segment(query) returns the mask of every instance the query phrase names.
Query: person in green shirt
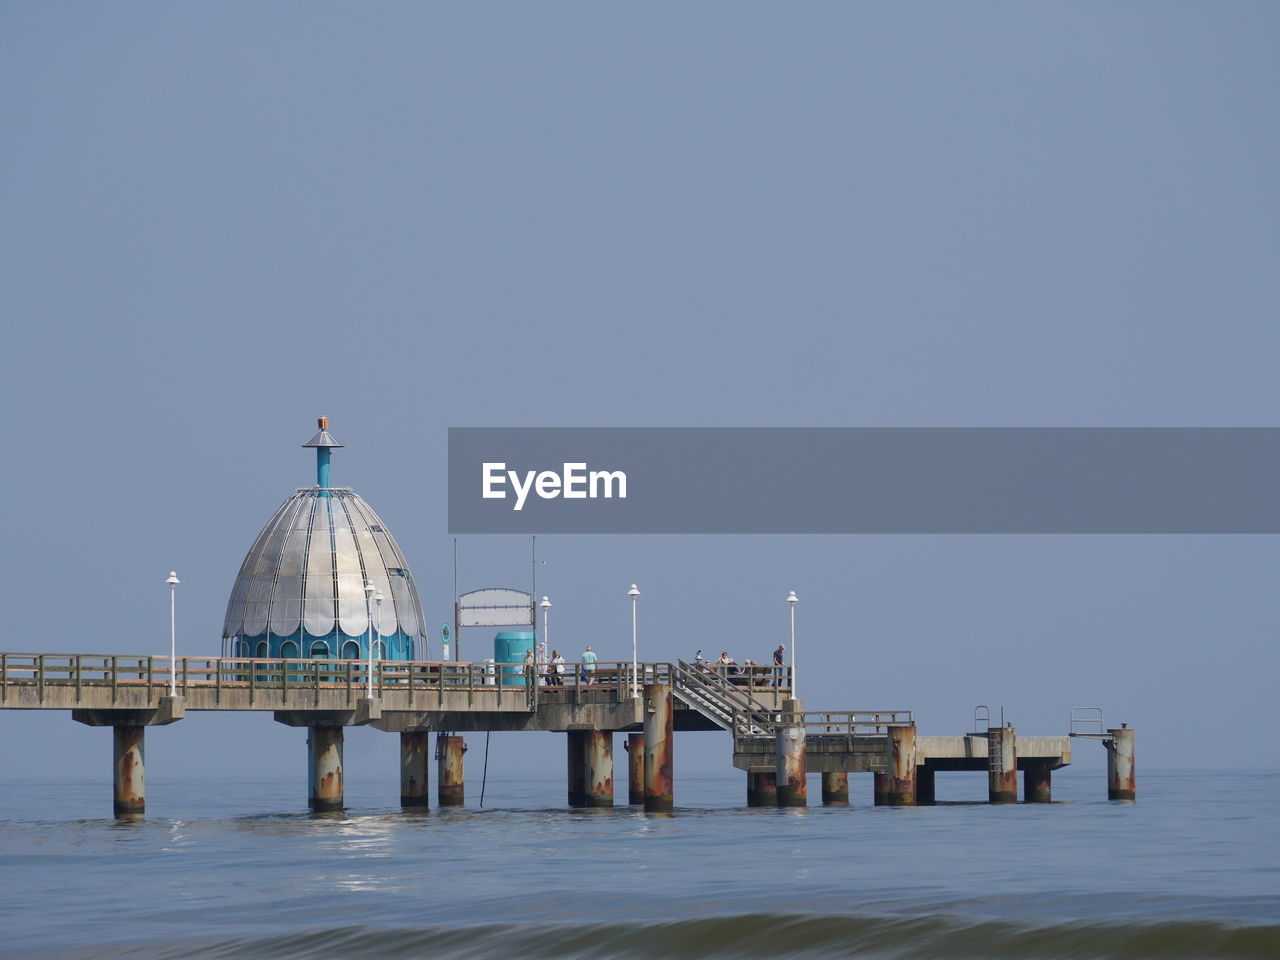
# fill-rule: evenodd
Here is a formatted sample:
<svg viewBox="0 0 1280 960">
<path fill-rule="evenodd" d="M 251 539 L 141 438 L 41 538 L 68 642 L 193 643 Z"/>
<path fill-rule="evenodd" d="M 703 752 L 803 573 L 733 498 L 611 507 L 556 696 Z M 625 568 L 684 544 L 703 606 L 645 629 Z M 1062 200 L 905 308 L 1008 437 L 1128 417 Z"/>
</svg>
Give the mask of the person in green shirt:
<svg viewBox="0 0 1280 960">
<path fill-rule="evenodd" d="M 589 644 L 581 656 L 581 660 L 583 665 L 583 678 L 587 684 L 593 684 L 597 659 L 597 655 L 593 652 L 592 648 Z"/>
</svg>

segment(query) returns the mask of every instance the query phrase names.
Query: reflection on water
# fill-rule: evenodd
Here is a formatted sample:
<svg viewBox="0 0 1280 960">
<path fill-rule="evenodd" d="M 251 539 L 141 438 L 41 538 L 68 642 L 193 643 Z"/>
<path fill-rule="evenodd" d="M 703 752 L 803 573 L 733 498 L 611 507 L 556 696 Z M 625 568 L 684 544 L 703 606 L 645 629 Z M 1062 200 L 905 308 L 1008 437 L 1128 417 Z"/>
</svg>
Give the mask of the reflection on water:
<svg viewBox="0 0 1280 960">
<path fill-rule="evenodd" d="M 504 807 L 399 811 L 397 794 L 381 804 L 356 802 L 345 812 L 314 817 L 298 807 L 293 780 L 241 785 L 212 797 L 205 784 L 169 785 L 165 803 L 184 812 L 183 819 L 59 819 L 62 791 L 34 784 L 0 794 L 0 900 L 7 914 L 5 950 L 20 955 L 71 947 L 110 956 L 108 946 L 141 936 L 176 957 L 198 952 L 195 941 L 223 944 L 207 955 L 328 956 L 350 937 L 399 935 L 378 948 L 387 956 L 484 955 L 483 943 L 496 954 L 607 956 L 578 943 L 585 922 L 601 923 L 595 943 L 615 943 L 614 956 L 626 956 L 638 922 L 660 924 L 642 937 L 655 957 L 658 943 L 680 952 L 665 930 L 675 923 L 697 942 L 731 942 L 712 918 L 759 916 L 806 916 L 816 944 L 835 943 L 812 932 L 826 922 L 847 938 L 890 939 L 895 923 L 908 925 L 915 955 L 926 955 L 930 936 L 959 937 L 962 924 L 1188 921 L 1200 924 L 1187 937 L 1228 950 L 1220 925 L 1274 923 L 1280 901 L 1272 892 L 1280 853 L 1276 783 L 1266 776 L 1161 777 L 1146 775 L 1142 803 L 1126 806 L 1099 800 L 1097 777 L 1055 781 L 1061 803 L 1050 805 L 945 804 L 905 810 L 864 805 L 776 809 L 740 807 L 743 785 L 737 776 L 684 781 L 675 814 L 654 817 L 634 808 L 570 810 L 560 806 L 562 780 L 501 784 Z M 994 926 L 987 935 L 1035 955 L 1021 928 Z M 771 939 L 761 932 L 735 955 L 756 956 Z M 1150 946 L 1159 939 L 1143 925 L 1139 935 Z M 454 942 L 455 930 L 472 930 L 472 939 Z"/>
</svg>

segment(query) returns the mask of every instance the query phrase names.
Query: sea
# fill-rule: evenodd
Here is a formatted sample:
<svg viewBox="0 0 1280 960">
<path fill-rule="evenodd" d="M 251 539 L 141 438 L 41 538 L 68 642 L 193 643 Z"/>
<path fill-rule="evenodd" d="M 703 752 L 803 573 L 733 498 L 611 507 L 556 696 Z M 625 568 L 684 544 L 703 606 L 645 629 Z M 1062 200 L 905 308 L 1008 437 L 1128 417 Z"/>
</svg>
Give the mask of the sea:
<svg viewBox="0 0 1280 960">
<path fill-rule="evenodd" d="M 939 774 L 937 806 L 894 808 L 872 806 L 870 775 L 851 775 L 852 806 L 823 807 L 814 776 L 807 809 L 747 808 L 744 775 L 735 772 L 678 779 L 674 816 L 649 815 L 624 805 L 604 810 L 568 810 L 563 777 L 487 779 L 481 808 L 478 783 L 469 781 L 467 808 L 401 812 L 395 782 L 348 790 L 345 813 L 313 816 L 306 812 L 304 786 L 297 775 L 233 783 L 191 780 L 149 784 L 149 815 L 139 823 L 110 818 L 110 788 L 100 780 L 40 782 L 0 779 L 0 956 L 16 958 L 536 958 L 1155 958 L 1280 958 L 1280 774 L 1266 772 L 1139 771 L 1137 803 L 1107 802 L 1104 774 L 1068 770 L 1054 776 L 1054 804 L 988 806 L 981 774 Z M 103 816 L 84 817 L 86 806 L 102 807 Z"/>
</svg>

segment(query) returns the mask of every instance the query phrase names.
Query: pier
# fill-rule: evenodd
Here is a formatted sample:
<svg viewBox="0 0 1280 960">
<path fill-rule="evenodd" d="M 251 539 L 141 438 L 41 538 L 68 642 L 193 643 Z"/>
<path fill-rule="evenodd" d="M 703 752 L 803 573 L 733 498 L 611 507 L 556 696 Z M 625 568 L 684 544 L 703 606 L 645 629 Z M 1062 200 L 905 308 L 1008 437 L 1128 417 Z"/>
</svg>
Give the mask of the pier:
<svg viewBox="0 0 1280 960">
<path fill-rule="evenodd" d="M 850 803 L 849 773 L 872 773 L 872 803 L 905 806 L 933 803 L 938 771 L 986 772 L 990 803 L 1018 801 L 1018 771 L 1023 774 L 1023 802 L 1044 803 L 1052 800 L 1052 772 L 1071 763 L 1073 736 L 1100 740 L 1108 753 L 1108 798 L 1131 802 L 1136 796 L 1133 729 L 1105 729 L 1100 712 L 1071 720 L 1072 731 L 1063 736 L 1022 736 L 1008 724 L 951 736 L 920 736 L 910 709 L 809 711 L 791 696 L 790 667 L 748 666 L 731 673 L 719 667 L 683 662 L 599 662 L 589 674 L 572 664 L 560 683 L 545 684 L 541 668 L 472 663 L 375 660 L 208 658 L 87 654 L 0 653 L 0 710 L 68 711 L 77 723 L 113 727 L 113 795 L 115 816 L 128 820 L 145 814 L 145 728 L 179 723 L 189 711 L 254 711 L 270 713 L 278 723 L 307 728 L 308 804 L 316 813 L 343 809 L 343 729 L 365 725 L 400 736 L 400 798 L 405 809 L 429 806 L 431 759 L 436 769 L 437 806 L 464 806 L 465 733 L 547 731 L 566 734 L 566 803 L 574 808 L 615 805 L 614 734 L 625 734 L 627 803 L 659 815 L 675 809 L 675 733 L 728 733 L 731 763 L 745 773 L 748 806 L 805 806 L 808 773 L 822 774 L 822 804 Z M 437 734 L 434 754 L 428 753 L 430 733 Z"/>
</svg>

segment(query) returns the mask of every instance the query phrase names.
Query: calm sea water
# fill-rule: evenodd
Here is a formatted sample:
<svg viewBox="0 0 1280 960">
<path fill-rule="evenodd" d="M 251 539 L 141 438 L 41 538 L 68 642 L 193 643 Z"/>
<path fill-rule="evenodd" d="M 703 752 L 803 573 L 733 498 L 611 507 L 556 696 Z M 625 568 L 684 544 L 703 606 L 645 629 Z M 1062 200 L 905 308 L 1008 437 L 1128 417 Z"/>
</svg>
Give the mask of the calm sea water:
<svg viewBox="0 0 1280 960">
<path fill-rule="evenodd" d="M 109 813 L 109 789 L 99 782 L 0 783 L 0 956 L 86 958 L 590 957 L 1261 958 L 1280 958 L 1280 775 L 1140 773 L 1138 804 L 1107 803 L 1103 775 L 1068 770 L 1055 777 L 1056 804 L 993 807 L 977 802 L 899 809 L 870 806 L 870 776 L 853 776 L 853 808 L 745 809 L 742 774 L 680 779 L 676 816 L 656 819 L 622 806 L 611 811 L 567 811 L 562 778 L 489 781 L 484 810 L 475 805 L 479 784 L 468 783 L 469 809 L 415 815 L 400 812 L 393 782 L 377 795 L 351 795 L 345 815 L 309 817 L 298 776 L 230 785 L 191 781 L 149 785 L 151 814 L 144 823 L 79 818 L 90 795 Z M 939 776 L 940 798 L 957 791 L 977 799 L 986 786 L 980 774 Z"/>
</svg>

